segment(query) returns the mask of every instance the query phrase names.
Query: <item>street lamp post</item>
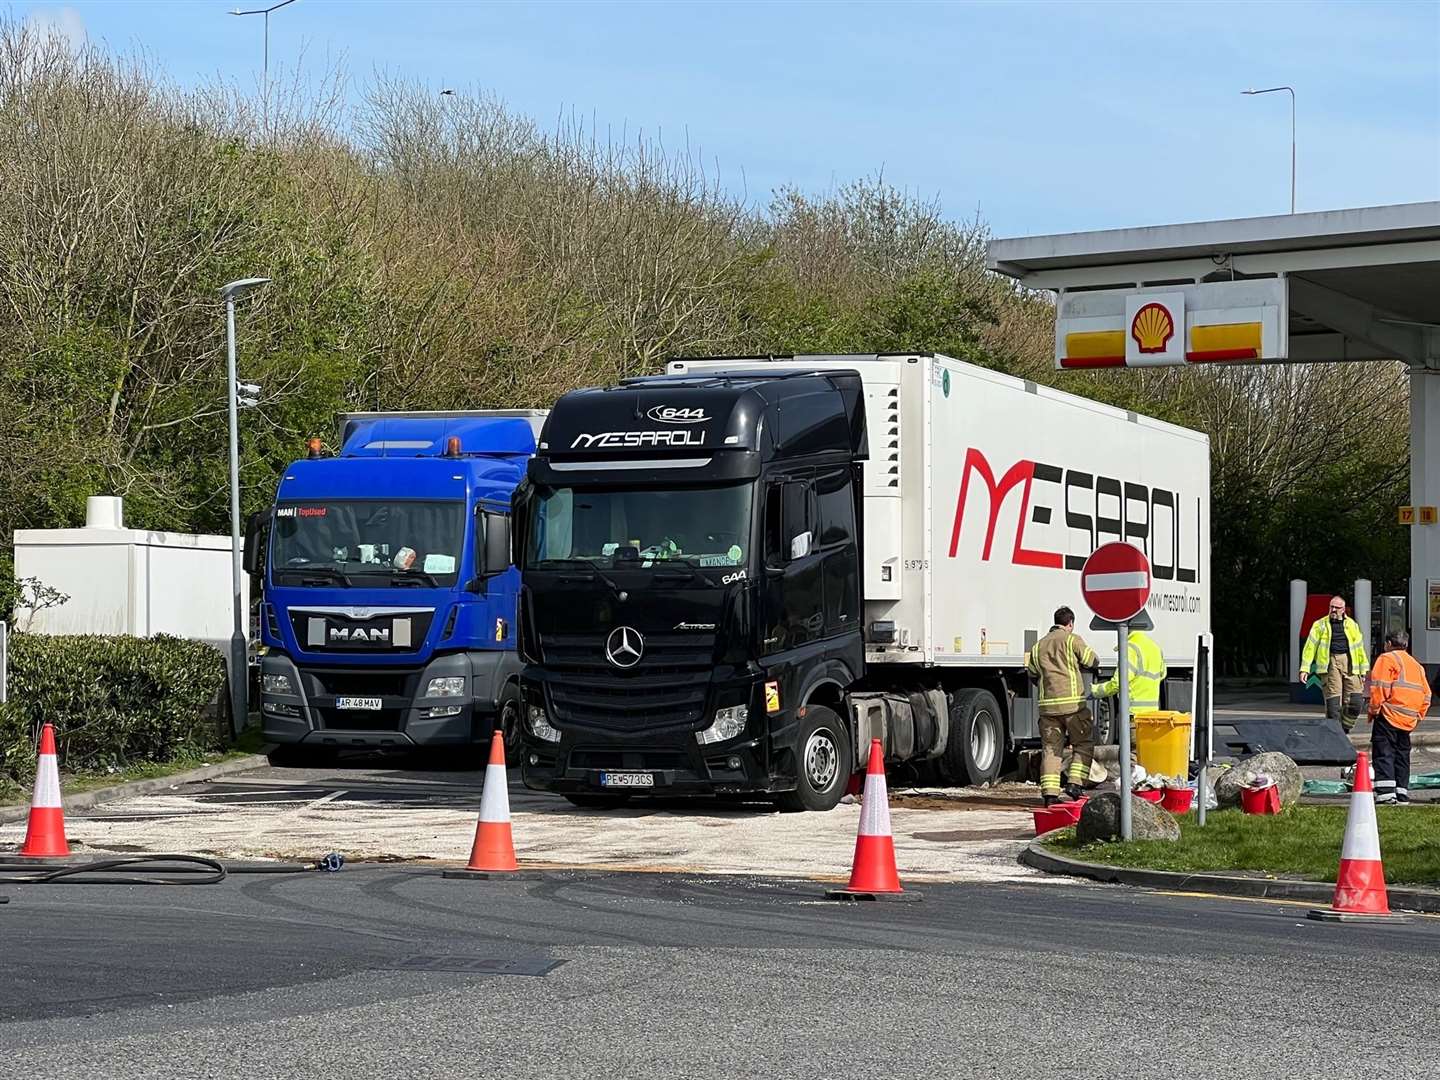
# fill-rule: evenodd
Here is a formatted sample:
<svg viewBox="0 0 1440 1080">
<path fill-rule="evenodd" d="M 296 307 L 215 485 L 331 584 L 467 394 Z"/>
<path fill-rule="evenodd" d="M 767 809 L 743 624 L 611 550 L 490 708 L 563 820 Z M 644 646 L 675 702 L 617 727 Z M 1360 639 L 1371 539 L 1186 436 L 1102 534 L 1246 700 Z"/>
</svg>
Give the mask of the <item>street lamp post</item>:
<svg viewBox="0 0 1440 1080">
<path fill-rule="evenodd" d="M 1291 98 L 1291 202 L 1290 211 L 1293 215 L 1296 211 L 1296 137 L 1295 114 L 1295 94 L 1293 88 L 1288 86 L 1281 86 L 1272 88 L 1258 89 L 1251 88 L 1242 91 L 1243 95 L 1252 96 L 1284 91 L 1289 93 Z"/>
<path fill-rule="evenodd" d="M 262 101 L 263 121 L 268 129 L 269 123 L 268 105 L 269 101 L 268 59 L 268 26 L 270 13 L 295 1 L 293 0 L 280 0 L 266 8 L 245 10 L 239 9 L 234 9 L 229 13 L 236 16 L 243 16 L 260 14 L 264 16 L 262 84 Z"/>
<path fill-rule="evenodd" d="M 245 10 L 234 9 L 229 13 L 236 16 L 264 15 L 264 27 L 263 80 L 268 87 L 268 22 L 270 13 L 295 1 L 293 0 L 279 0 L 281 1 L 265 8 Z"/>
<path fill-rule="evenodd" d="M 238 399 L 235 318 L 235 303 L 237 298 L 269 282 L 269 278 L 249 278 L 234 281 L 222 287 L 219 293 L 227 308 L 229 460 L 232 560 L 232 593 L 233 619 L 229 671 L 233 732 L 238 735 L 243 729 L 248 719 L 248 668 L 245 626 L 248 614 L 242 599 L 242 558 L 240 524 L 239 458 L 238 437 Z"/>
</svg>

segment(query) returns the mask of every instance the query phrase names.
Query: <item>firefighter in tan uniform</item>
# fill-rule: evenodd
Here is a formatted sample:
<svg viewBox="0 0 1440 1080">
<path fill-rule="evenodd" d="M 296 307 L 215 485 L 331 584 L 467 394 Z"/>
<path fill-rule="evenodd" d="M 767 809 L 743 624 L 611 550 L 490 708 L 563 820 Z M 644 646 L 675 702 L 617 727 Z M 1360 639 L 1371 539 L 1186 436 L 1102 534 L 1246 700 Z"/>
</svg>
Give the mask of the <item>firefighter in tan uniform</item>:
<svg viewBox="0 0 1440 1080">
<path fill-rule="evenodd" d="M 1061 776 L 1062 756 L 1067 739 L 1074 753 L 1064 794 L 1070 801 L 1080 797 L 1093 760 L 1094 738 L 1093 715 L 1085 703 L 1086 695 L 1082 671 L 1098 672 L 1097 654 L 1074 632 L 1074 612 L 1063 605 L 1054 612 L 1054 624 L 1048 634 L 1037 642 L 1026 657 L 1026 669 L 1038 685 L 1037 700 L 1038 721 L 1042 744 L 1041 791 L 1046 806 L 1062 800 Z"/>
</svg>

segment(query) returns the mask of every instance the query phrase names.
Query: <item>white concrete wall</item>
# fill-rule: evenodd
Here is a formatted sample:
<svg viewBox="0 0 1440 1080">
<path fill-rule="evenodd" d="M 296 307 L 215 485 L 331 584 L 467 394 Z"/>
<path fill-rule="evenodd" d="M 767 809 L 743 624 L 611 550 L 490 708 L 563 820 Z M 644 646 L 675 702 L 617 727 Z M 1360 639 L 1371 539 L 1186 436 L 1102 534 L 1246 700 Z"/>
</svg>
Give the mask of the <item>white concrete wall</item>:
<svg viewBox="0 0 1440 1080">
<path fill-rule="evenodd" d="M 16 578 L 34 577 L 71 597 L 64 605 L 35 613 L 32 620 L 24 610 L 17 611 L 16 622 L 20 630 L 57 635 L 100 634 L 131 634 L 143 637 L 161 633 L 224 644 L 231 636 L 232 617 L 230 538 L 226 537 L 153 532 L 143 530 L 86 528 L 61 530 L 17 530 L 15 534 Z M 248 578 L 242 576 L 242 594 L 248 610 Z"/>
</svg>

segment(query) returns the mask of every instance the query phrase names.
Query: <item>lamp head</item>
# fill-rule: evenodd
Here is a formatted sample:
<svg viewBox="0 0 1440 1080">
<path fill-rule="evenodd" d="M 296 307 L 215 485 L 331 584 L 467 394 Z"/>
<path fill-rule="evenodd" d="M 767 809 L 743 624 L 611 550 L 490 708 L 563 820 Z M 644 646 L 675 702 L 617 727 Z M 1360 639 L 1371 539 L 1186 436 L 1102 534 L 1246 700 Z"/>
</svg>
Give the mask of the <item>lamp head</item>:
<svg viewBox="0 0 1440 1080">
<path fill-rule="evenodd" d="M 252 290 L 270 282 L 269 278 L 260 277 L 236 280 L 225 285 L 220 289 L 221 300 L 228 301 L 237 299 Z"/>
</svg>

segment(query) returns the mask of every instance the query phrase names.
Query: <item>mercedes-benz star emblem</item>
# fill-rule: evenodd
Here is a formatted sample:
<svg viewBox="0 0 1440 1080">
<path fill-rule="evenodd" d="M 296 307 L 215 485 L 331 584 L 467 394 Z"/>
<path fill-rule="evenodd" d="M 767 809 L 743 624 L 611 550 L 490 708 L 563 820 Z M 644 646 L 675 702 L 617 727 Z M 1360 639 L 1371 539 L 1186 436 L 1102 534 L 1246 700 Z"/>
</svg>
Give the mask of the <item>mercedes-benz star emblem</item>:
<svg viewBox="0 0 1440 1080">
<path fill-rule="evenodd" d="M 605 650 L 607 658 L 613 665 L 622 668 L 630 668 L 639 662 L 643 654 L 644 640 L 639 631 L 627 626 L 621 626 L 614 629 L 607 638 Z"/>
</svg>

